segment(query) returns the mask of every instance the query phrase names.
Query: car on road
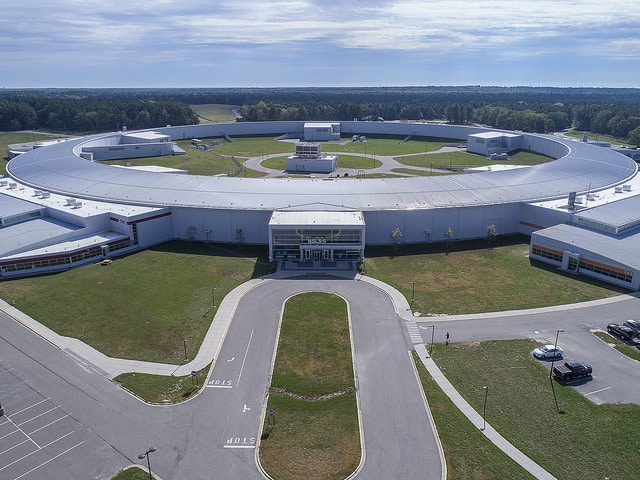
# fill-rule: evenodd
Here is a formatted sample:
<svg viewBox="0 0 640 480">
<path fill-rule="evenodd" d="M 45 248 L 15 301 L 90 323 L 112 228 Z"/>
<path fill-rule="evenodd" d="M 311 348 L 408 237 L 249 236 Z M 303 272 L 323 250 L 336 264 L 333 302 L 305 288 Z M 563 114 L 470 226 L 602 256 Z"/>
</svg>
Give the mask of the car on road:
<svg viewBox="0 0 640 480">
<path fill-rule="evenodd" d="M 555 345 L 548 344 L 546 345 L 542 345 L 534 349 L 532 353 L 534 357 L 538 359 L 551 358 L 562 358 L 563 354 L 563 349 Z"/>
<path fill-rule="evenodd" d="M 624 325 L 614 324 L 607 324 L 607 332 L 619 338 L 624 341 L 628 341 L 633 339 L 637 335 L 634 329 L 630 327 Z"/>
<path fill-rule="evenodd" d="M 635 331 L 636 335 L 640 337 L 640 321 L 629 319 L 631 320 L 626 320 L 623 325 L 633 329 Z"/>
</svg>

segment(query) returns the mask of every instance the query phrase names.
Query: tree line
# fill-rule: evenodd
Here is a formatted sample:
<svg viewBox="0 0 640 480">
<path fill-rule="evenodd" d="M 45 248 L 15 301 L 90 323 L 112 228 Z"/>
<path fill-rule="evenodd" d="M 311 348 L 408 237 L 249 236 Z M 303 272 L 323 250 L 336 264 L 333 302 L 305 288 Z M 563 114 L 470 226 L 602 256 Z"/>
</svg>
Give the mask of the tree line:
<svg viewBox="0 0 640 480">
<path fill-rule="evenodd" d="M 572 128 L 615 137 L 640 146 L 640 89 L 618 88 L 504 87 L 464 86 L 446 87 L 427 86 L 423 87 L 318 87 L 296 88 L 187 88 L 165 89 L 0 89 L 0 130 L 45 129 L 76 132 L 111 131 L 127 127 L 131 129 L 152 128 L 161 126 L 199 123 L 189 105 L 213 103 L 239 105 L 243 121 L 309 121 L 388 120 L 439 121 L 455 124 L 478 124 L 502 129 L 546 133 Z"/>
<path fill-rule="evenodd" d="M 131 129 L 144 129 L 170 125 L 198 124 L 197 116 L 188 105 L 171 99 L 133 98 L 122 99 L 118 98 L 52 98 L 44 96 L 16 96 L 0 98 L 0 131 L 10 131 L 40 129 L 63 132 L 100 132 L 120 130 L 124 127 Z"/>
</svg>

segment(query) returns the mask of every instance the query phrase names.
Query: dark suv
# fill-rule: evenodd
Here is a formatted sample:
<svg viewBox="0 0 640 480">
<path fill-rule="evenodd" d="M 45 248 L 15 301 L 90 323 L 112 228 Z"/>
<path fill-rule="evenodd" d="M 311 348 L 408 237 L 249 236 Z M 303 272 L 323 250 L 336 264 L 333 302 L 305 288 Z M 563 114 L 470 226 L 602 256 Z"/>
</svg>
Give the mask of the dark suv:
<svg viewBox="0 0 640 480">
<path fill-rule="evenodd" d="M 622 340 L 627 341 L 631 340 L 637 335 L 634 329 L 628 326 L 615 324 L 608 324 L 607 327 L 607 332 L 614 335 L 618 337 Z"/>
<path fill-rule="evenodd" d="M 636 336 L 640 336 L 640 321 L 634 320 L 626 320 L 623 325 L 633 329 L 635 332 Z"/>
</svg>

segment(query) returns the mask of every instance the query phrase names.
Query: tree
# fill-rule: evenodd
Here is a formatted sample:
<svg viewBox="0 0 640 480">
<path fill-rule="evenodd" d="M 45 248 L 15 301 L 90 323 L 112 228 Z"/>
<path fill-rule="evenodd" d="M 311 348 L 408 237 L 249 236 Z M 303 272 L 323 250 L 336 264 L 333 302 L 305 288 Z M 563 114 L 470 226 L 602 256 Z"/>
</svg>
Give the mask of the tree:
<svg viewBox="0 0 640 480">
<path fill-rule="evenodd" d="M 449 248 L 450 244 L 454 237 L 454 233 L 451 227 L 449 227 L 445 233 L 445 253 L 447 256 L 449 252 Z"/>
<path fill-rule="evenodd" d="M 488 225 L 487 228 L 487 243 L 490 245 L 494 242 L 498 234 L 497 233 L 497 229 L 496 231 L 495 225 Z"/>
<path fill-rule="evenodd" d="M 402 241 L 403 234 L 398 226 L 391 232 L 390 237 L 390 242 L 394 250 L 396 253 Z"/>
</svg>

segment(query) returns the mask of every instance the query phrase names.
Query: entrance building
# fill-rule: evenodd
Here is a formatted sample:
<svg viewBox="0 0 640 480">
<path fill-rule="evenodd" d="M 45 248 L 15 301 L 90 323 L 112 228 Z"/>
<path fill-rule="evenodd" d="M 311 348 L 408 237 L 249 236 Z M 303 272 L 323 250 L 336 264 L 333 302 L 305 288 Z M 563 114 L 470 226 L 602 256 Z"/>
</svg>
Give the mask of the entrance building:
<svg viewBox="0 0 640 480">
<path fill-rule="evenodd" d="M 362 212 L 356 211 L 274 211 L 269 222 L 269 254 L 270 260 L 281 260 L 297 262 L 317 262 L 360 261 L 364 260 L 365 231 L 365 224 Z"/>
</svg>

